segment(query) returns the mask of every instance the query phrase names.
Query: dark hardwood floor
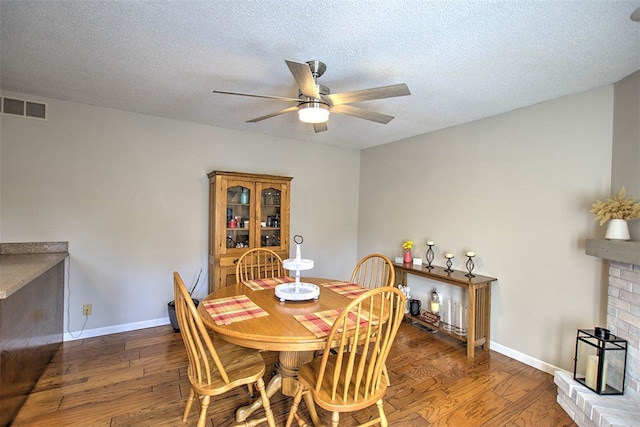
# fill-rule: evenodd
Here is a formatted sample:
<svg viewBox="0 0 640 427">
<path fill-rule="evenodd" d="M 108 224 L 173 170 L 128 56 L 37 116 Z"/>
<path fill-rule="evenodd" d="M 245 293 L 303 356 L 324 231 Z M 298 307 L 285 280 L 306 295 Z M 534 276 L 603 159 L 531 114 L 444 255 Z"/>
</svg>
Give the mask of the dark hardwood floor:
<svg viewBox="0 0 640 427">
<path fill-rule="evenodd" d="M 195 406 L 185 424 L 181 419 L 189 386 L 186 376 L 186 355 L 180 335 L 168 326 L 65 342 L 47 368 L 12 425 L 22 427 L 57 426 L 195 426 L 197 419 Z M 556 402 L 556 389 L 551 376 L 493 351 L 478 351 L 474 359 L 467 359 L 463 344 L 448 337 L 423 331 L 405 322 L 400 330 L 387 364 L 392 384 L 387 392 L 384 406 L 391 426 L 575 426 L 572 421 Z M 245 388 L 240 388 L 211 403 L 208 426 L 222 427 L 234 425 L 234 410 L 250 401 Z M 292 399 L 277 393 L 270 399 L 278 426 L 283 425 Z M 341 426 L 354 426 L 378 412 L 374 409 L 341 416 Z M 277 353 L 263 352 L 268 367 L 277 361 Z M 330 414 L 318 407 L 321 420 L 329 425 Z M 307 417 L 306 407 L 302 403 L 299 413 Z M 271 368 L 267 367 L 266 381 L 272 376 Z"/>
</svg>

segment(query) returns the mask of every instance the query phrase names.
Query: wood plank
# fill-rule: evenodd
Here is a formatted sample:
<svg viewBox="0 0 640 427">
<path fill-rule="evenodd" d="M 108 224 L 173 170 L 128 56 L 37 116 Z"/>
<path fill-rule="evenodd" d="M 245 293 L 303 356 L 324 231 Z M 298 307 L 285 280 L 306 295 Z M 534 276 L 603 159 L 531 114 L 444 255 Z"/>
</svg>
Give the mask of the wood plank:
<svg viewBox="0 0 640 427">
<path fill-rule="evenodd" d="M 186 424 L 181 419 L 189 389 L 186 373 L 187 359 L 180 335 L 168 326 L 158 327 L 65 343 L 59 350 L 17 416 L 14 426 L 44 427 L 54 426 L 196 426 L 197 412 L 194 406 Z M 531 426 L 576 426 L 556 402 L 556 387 L 551 376 L 493 351 L 479 352 L 473 360 L 466 357 L 464 344 L 443 335 L 425 332 L 405 322 L 401 327 L 387 364 L 392 384 L 385 398 L 385 411 L 391 425 L 442 425 L 485 426 L 508 425 Z M 245 388 L 238 388 L 212 401 L 208 414 L 208 425 L 223 427 L 233 425 L 235 409 L 252 401 Z M 292 399 L 278 392 L 270 399 L 277 425 L 284 425 Z M 355 413 L 341 415 L 341 427 L 355 426 L 377 415 L 374 407 Z M 267 366 L 266 383 L 273 374 L 272 365 L 278 361 L 278 352 L 266 351 L 261 353 Z M 331 414 L 317 407 L 321 421 L 329 426 Z M 307 407 L 302 403 L 298 414 L 309 420 Z"/>
</svg>

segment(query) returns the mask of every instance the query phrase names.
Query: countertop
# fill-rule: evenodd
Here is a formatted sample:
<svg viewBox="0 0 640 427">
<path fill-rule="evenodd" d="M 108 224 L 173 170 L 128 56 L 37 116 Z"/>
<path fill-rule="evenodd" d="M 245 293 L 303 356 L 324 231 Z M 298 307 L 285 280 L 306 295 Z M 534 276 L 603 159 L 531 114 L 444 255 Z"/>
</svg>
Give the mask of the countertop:
<svg viewBox="0 0 640 427">
<path fill-rule="evenodd" d="M 68 257 L 67 242 L 43 242 L 39 243 L 6 243 L 0 244 L 0 299 L 6 299 L 25 285 Z"/>
</svg>

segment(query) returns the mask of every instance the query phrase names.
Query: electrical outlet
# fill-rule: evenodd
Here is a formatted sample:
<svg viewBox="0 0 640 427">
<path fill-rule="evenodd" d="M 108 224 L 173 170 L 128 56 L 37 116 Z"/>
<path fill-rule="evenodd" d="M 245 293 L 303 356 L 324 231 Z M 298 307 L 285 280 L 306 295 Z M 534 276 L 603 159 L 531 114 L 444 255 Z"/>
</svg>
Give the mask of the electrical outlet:
<svg viewBox="0 0 640 427">
<path fill-rule="evenodd" d="M 92 304 L 84 304 L 83 307 L 83 315 L 91 315 L 92 313 Z"/>
</svg>

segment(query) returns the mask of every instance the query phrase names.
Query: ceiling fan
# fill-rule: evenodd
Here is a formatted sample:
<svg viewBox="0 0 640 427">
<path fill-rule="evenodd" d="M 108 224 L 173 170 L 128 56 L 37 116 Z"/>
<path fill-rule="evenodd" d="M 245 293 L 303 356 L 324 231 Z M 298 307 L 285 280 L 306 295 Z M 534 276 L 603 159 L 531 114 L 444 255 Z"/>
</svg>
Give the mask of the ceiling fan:
<svg viewBox="0 0 640 427">
<path fill-rule="evenodd" d="M 320 61 L 315 60 L 301 63 L 285 60 L 299 88 L 298 98 L 243 93 L 218 90 L 212 91 L 216 93 L 263 98 L 295 103 L 297 104 L 247 121 L 247 123 L 253 123 L 291 112 L 297 111 L 301 121 L 312 124 L 316 133 L 328 130 L 327 123 L 330 112 L 348 115 L 384 124 L 392 120 L 393 116 L 380 113 L 353 106 L 348 104 L 356 102 L 409 95 L 411 94 L 405 83 L 346 92 L 331 94 L 328 87 L 318 84 L 317 80 L 326 70 L 326 65 Z"/>
</svg>

